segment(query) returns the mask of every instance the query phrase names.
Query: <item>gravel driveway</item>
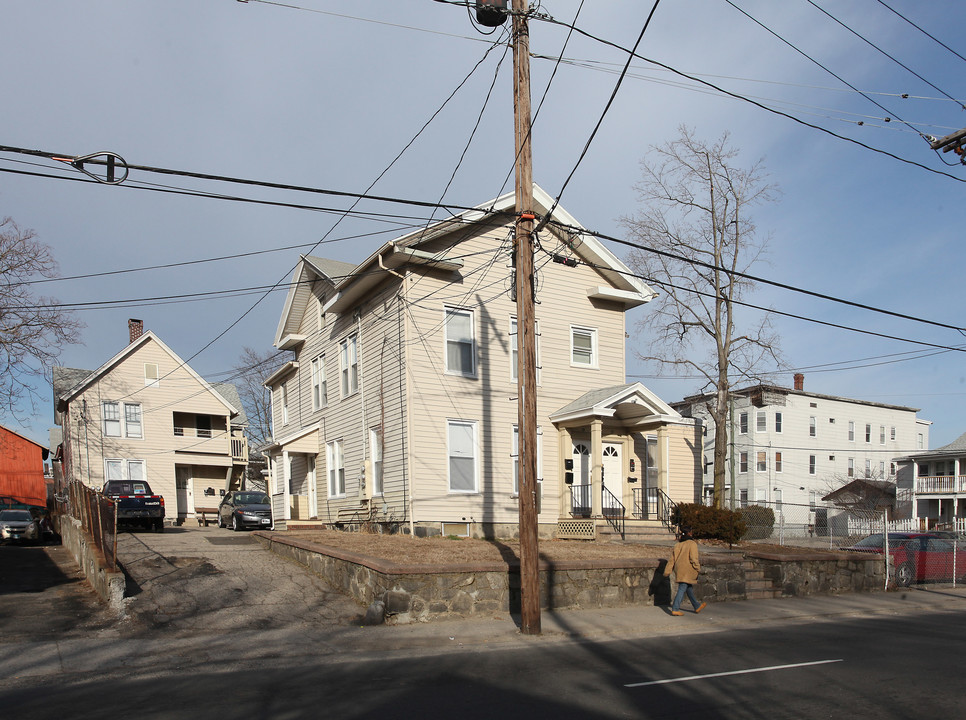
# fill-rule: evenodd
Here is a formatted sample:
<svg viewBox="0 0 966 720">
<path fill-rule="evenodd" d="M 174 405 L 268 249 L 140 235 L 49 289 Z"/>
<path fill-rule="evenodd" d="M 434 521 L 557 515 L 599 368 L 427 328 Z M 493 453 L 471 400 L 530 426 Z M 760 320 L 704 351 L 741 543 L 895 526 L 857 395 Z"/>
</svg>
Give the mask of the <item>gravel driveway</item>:
<svg viewBox="0 0 966 720">
<path fill-rule="evenodd" d="M 118 535 L 118 558 L 128 576 L 127 619 L 122 630 L 137 636 L 163 628 L 166 635 L 184 636 L 242 630 L 346 627 L 359 621 L 365 609 L 335 590 L 322 579 L 301 566 L 270 553 L 250 534 L 214 527 L 195 527 L 187 525 L 166 528 L 164 533 L 129 532 Z"/>
</svg>

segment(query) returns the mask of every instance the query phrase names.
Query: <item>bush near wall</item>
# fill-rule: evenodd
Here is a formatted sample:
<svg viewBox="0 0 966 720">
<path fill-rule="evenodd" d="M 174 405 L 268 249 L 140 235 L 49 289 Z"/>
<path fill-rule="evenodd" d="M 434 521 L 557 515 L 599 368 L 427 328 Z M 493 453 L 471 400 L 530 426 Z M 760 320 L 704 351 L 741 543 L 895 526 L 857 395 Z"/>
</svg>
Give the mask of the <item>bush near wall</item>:
<svg viewBox="0 0 966 720">
<path fill-rule="evenodd" d="M 747 528 L 745 522 L 737 512 L 727 509 L 708 506 L 693 503 L 691 504 L 678 504 L 672 513 L 671 521 L 679 527 L 690 526 L 694 538 L 713 539 L 721 540 L 732 544 L 738 542 L 746 532 Z"/>
<path fill-rule="evenodd" d="M 773 509 L 767 507 L 756 505 L 750 505 L 737 511 L 739 515 L 746 525 L 747 529 L 741 539 L 748 540 L 758 540 L 765 539 L 771 536 L 774 528 L 775 516 Z"/>
</svg>

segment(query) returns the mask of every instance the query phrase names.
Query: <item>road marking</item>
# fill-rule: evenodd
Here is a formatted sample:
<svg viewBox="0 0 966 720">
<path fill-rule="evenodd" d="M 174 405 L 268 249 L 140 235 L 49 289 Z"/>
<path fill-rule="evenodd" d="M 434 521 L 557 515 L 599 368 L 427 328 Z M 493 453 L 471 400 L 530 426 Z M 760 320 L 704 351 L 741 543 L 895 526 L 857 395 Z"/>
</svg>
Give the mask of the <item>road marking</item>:
<svg viewBox="0 0 966 720">
<path fill-rule="evenodd" d="M 802 663 L 772 666 L 708 674 L 665 679 L 638 683 L 625 684 L 624 687 L 631 688 L 675 683 L 729 676 L 748 674 L 805 667 L 826 664 L 842 662 L 844 659 L 831 659 Z"/>
</svg>

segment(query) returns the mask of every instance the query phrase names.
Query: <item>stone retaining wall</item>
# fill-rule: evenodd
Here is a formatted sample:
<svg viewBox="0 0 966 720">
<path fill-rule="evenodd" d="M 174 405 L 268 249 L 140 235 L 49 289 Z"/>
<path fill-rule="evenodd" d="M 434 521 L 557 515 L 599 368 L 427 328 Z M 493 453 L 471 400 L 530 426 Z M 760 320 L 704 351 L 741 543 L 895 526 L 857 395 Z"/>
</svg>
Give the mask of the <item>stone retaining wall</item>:
<svg viewBox="0 0 966 720">
<path fill-rule="evenodd" d="M 98 596 L 117 612 L 123 612 L 123 603 L 126 580 L 122 572 L 106 569 L 103 556 L 84 531 L 80 521 L 70 516 L 60 515 L 58 529 L 63 544 L 71 553 Z"/>
<path fill-rule="evenodd" d="M 268 532 L 255 532 L 255 536 L 273 552 L 299 562 L 365 606 L 382 601 L 387 622 L 399 624 L 449 618 L 520 612 L 519 567 L 516 561 L 453 565 L 408 565 L 360 555 Z M 701 600 L 709 602 L 737 601 L 753 598 L 872 591 L 882 589 L 884 579 L 881 558 L 850 555 L 843 553 L 811 553 L 799 556 L 732 552 L 702 553 L 702 573 L 694 590 Z M 612 561 L 540 563 L 541 608 L 549 610 L 573 608 L 603 608 L 633 605 L 662 605 L 671 603 L 671 585 L 663 576 L 664 560 L 642 558 Z"/>
</svg>

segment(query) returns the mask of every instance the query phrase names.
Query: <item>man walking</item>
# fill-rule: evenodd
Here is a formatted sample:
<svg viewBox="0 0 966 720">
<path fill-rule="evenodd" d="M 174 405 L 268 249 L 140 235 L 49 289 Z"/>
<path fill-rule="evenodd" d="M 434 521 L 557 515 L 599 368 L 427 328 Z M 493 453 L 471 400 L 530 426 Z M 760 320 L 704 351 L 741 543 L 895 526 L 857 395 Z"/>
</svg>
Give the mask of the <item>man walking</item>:
<svg viewBox="0 0 966 720">
<path fill-rule="evenodd" d="M 676 595 L 672 605 L 671 616 L 683 616 L 680 606 L 686 594 L 696 613 L 700 613 L 705 607 L 706 603 L 699 603 L 693 592 L 693 585 L 696 581 L 700 572 L 699 553 L 698 546 L 692 536 L 691 527 L 681 527 L 678 543 L 673 548 L 670 559 L 664 570 L 664 576 L 668 578 L 673 570 L 678 585 Z"/>
</svg>

